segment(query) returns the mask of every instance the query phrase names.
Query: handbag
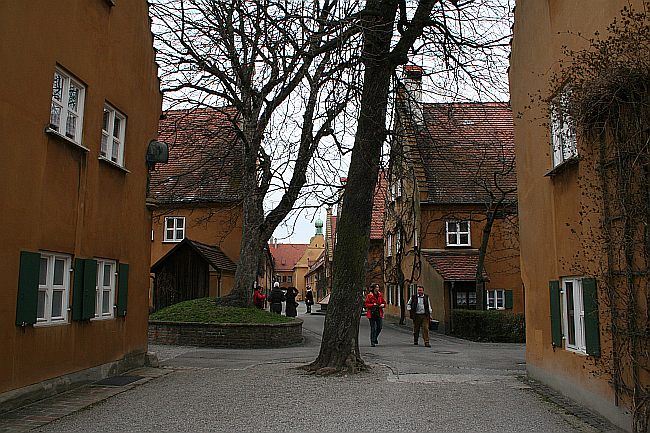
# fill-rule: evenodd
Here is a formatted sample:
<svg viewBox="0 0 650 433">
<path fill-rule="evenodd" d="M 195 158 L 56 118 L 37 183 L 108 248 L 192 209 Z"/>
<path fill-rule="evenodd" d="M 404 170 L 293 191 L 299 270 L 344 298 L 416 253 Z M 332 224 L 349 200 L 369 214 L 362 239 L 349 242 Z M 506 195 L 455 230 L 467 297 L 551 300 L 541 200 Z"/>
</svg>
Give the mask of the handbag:
<svg viewBox="0 0 650 433">
<path fill-rule="evenodd" d="M 370 308 L 371 318 L 380 318 L 381 316 L 380 311 L 380 307 L 377 305 L 375 305 Z"/>
</svg>

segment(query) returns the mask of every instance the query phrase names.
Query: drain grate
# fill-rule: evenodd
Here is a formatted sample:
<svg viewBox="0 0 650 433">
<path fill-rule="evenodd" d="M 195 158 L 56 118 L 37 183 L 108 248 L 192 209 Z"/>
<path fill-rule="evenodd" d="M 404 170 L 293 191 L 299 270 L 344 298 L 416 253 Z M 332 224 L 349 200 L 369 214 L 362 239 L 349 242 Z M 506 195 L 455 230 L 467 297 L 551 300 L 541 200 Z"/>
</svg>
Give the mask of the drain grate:
<svg viewBox="0 0 650 433">
<path fill-rule="evenodd" d="M 94 385 L 101 386 L 124 386 L 144 378 L 143 376 L 135 376 L 123 375 L 121 376 L 116 376 L 104 379 L 98 382 L 94 383 Z"/>
</svg>

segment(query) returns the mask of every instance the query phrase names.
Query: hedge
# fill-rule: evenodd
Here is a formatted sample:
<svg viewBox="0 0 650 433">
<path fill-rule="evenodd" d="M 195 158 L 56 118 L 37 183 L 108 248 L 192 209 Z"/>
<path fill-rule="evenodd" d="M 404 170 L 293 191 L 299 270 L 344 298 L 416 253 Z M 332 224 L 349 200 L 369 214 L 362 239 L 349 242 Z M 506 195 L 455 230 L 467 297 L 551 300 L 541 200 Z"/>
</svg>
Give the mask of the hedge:
<svg viewBox="0 0 650 433">
<path fill-rule="evenodd" d="M 491 310 L 485 311 L 463 310 L 452 310 L 451 317 L 452 328 L 451 335 L 470 340 L 486 342 L 525 343 L 525 319 L 523 314 L 515 314 Z"/>
</svg>

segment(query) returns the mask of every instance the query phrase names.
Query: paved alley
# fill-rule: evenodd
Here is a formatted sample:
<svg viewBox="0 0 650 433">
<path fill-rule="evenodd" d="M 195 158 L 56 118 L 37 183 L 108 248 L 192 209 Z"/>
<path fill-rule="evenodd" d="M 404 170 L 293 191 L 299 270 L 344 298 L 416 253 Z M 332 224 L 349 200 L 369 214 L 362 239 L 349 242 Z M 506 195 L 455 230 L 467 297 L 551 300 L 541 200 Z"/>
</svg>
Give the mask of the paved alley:
<svg viewBox="0 0 650 433">
<path fill-rule="evenodd" d="M 432 348 L 413 346 L 409 329 L 386 321 L 377 347 L 370 348 L 368 320 L 361 317 L 360 346 L 364 359 L 372 367 L 369 372 L 347 377 L 315 377 L 296 368 L 315 359 L 318 353 L 324 315 L 304 315 L 303 309 L 299 315 L 304 321 L 305 344 L 301 347 L 261 350 L 235 350 L 166 346 L 151 346 L 151 350 L 157 352 L 163 368 L 142 383 L 107 393 L 107 399 L 87 402 L 89 406 L 39 427 L 37 419 L 31 426 L 42 432 L 212 431 L 273 432 L 341 432 L 364 431 L 387 432 L 532 432 L 615 431 L 611 426 L 577 407 L 578 416 L 570 415 L 549 397 L 541 395 L 525 381 L 524 345 L 511 344 L 479 344 L 433 333 Z M 52 407 L 62 400 L 61 396 L 50 399 Z M 47 401 L 36 408 L 42 411 L 47 409 Z M 11 425 L 5 423 L 3 431 L 11 431 Z"/>
</svg>

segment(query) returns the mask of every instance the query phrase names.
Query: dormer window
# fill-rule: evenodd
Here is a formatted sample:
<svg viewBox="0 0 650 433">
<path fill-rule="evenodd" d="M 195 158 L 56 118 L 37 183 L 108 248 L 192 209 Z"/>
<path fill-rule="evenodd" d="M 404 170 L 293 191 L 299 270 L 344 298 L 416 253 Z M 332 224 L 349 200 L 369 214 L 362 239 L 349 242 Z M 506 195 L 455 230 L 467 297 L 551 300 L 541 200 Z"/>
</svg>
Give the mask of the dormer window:
<svg viewBox="0 0 650 433">
<path fill-rule="evenodd" d="M 446 221 L 446 246 L 471 246 L 470 227 L 469 221 Z"/>
</svg>

